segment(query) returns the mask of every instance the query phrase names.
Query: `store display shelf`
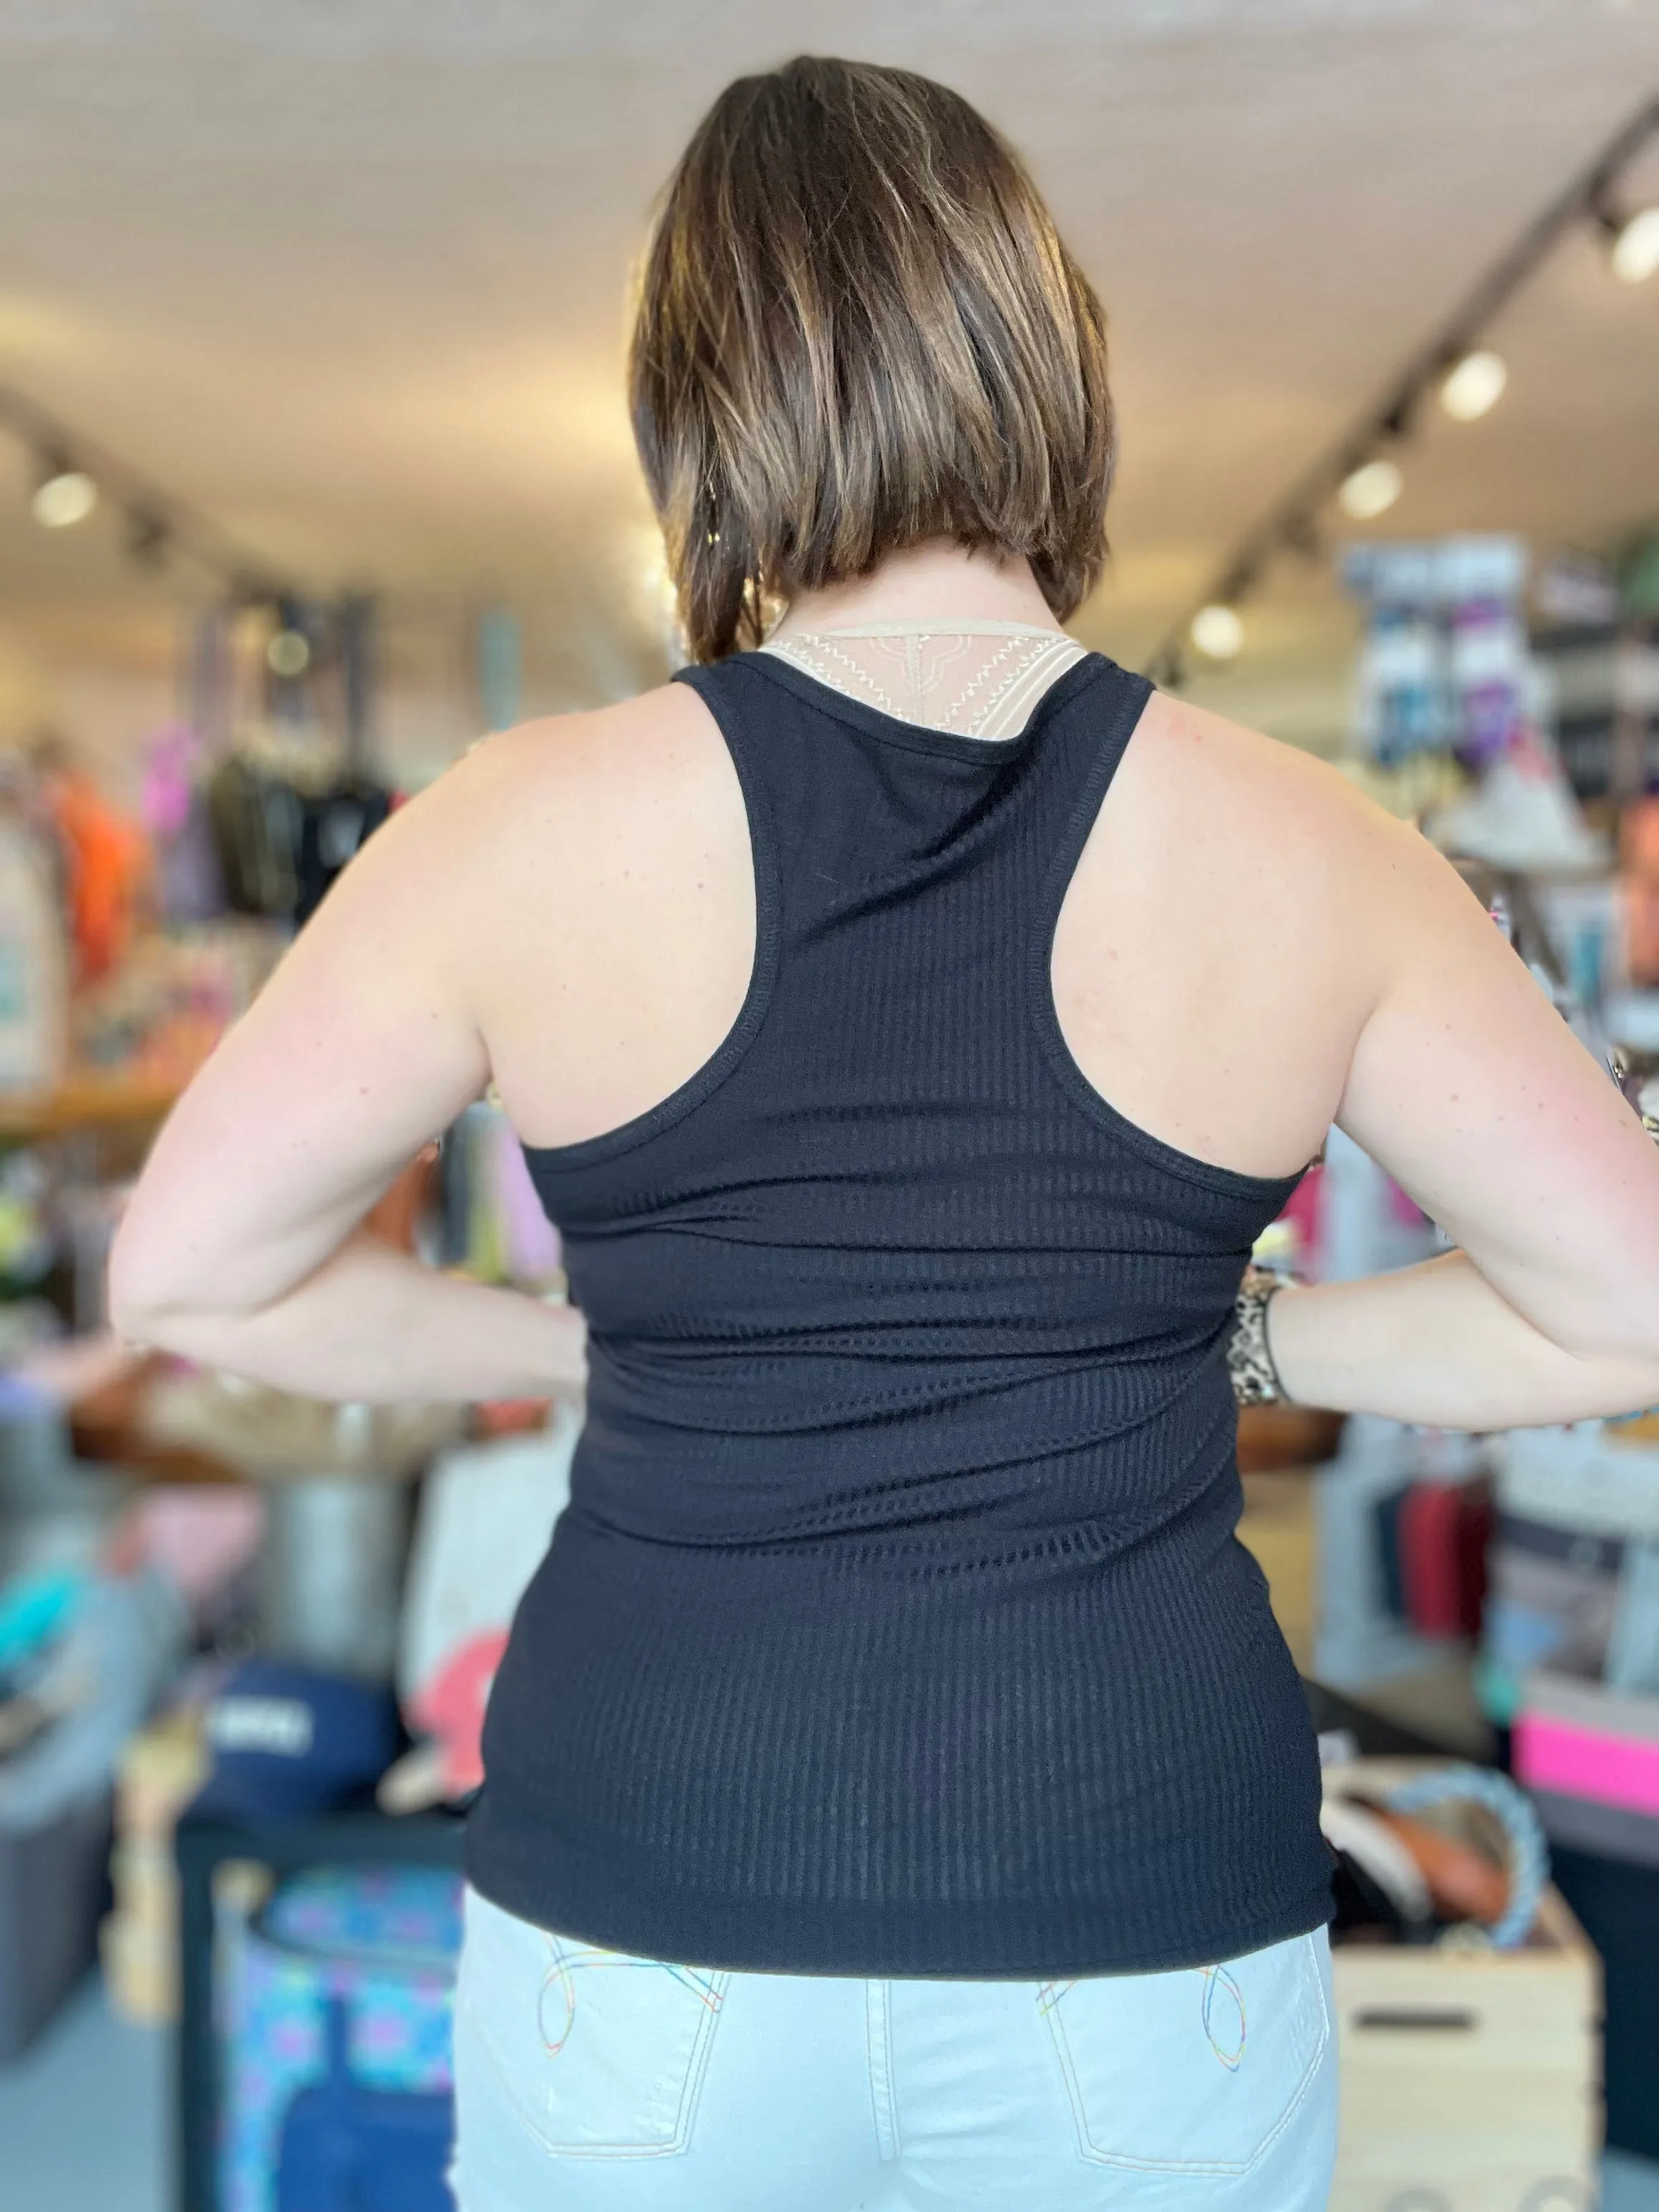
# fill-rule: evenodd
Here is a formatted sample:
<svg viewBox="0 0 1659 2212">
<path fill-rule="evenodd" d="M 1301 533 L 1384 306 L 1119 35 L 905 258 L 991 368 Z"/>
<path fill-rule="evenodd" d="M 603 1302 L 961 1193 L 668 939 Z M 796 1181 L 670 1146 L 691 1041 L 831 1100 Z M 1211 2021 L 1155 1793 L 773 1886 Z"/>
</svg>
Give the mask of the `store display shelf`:
<svg viewBox="0 0 1659 2212">
<path fill-rule="evenodd" d="M 1284 1405 L 1241 1406 L 1238 1414 L 1238 1459 L 1241 1474 L 1250 1474 L 1322 1464 L 1335 1457 L 1346 1421 L 1343 1415 L 1307 1407 Z"/>
<path fill-rule="evenodd" d="M 32 1141 L 127 1124 L 158 1123 L 170 1109 L 185 1085 L 178 1071 L 143 1072 L 85 1069 L 74 1072 L 51 1091 L 0 1094 L 0 1139 Z"/>
</svg>

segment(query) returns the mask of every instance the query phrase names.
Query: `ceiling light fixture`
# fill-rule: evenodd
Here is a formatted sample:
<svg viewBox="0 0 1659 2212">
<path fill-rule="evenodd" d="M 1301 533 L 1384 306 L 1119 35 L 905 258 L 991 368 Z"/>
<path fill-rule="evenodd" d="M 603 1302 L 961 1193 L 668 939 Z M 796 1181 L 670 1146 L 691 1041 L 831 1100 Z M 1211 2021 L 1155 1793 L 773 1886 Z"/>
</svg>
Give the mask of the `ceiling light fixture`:
<svg viewBox="0 0 1659 2212">
<path fill-rule="evenodd" d="M 1446 414 L 1460 422 L 1472 422 L 1485 416 L 1495 405 L 1507 386 L 1508 367 L 1496 352 L 1485 349 L 1468 351 L 1452 368 L 1440 387 L 1440 403 Z"/>
<path fill-rule="evenodd" d="M 1234 554 L 1176 617 L 1146 665 L 1168 684 L 1194 642 L 1194 623 L 1213 607 L 1237 611 L 1270 562 L 1285 551 L 1319 556 L 1328 507 L 1337 504 L 1350 520 L 1366 523 L 1386 513 L 1401 495 L 1405 481 L 1396 461 L 1381 457 L 1410 435 L 1425 402 L 1436 396 L 1452 419 L 1470 422 L 1485 416 L 1507 387 L 1506 363 L 1482 343 L 1483 335 L 1566 234 L 1588 222 L 1605 238 L 1617 277 L 1633 285 L 1659 274 L 1659 203 L 1631 212 L 1620 202 L 1620 182 L 1659 133 L 1659 100 L 1650 90 L 1633 112 L 1480 276 L 1436 331 L 1400 363 L 1392 379 L 1254 524 Z M 1249 580 L 1239 585 L 1242 562 Z"/>
<path fill-rule="evenodd" d="M 1381 515 L 1395 504 L 1403 489 L 1403 477 L 1398 466 L 1389 459 L 1376 459 L 1358 466 L 1343 479 L 1338 489 L 1338 501 L 1347 516 L 1357 521 L 1369 521 Z"/>
<path fill-rule="evenodd" d="M 1231 605 L 1218 602 L 1206 605 L 1194 616 L 1189 629 L 1193 643 L 1208 659 L 1221 660 L 1231 659 L 1240 652 L 1244 641 L 1244 627 L 1237 611 Z"/>
<path fill-rule="evenodd" d="M 44 528 L 57 529 L 70 527 L 84 520 L 95 508 L 98 500 L 97 487 L 89 475 L 62 463 L 51 462 L 31 501 L 31 510 L 35 520 Z"/>
<path fill-rule="evenodd" d="M 284 628 L 273 634 L 266 647 L 266 661 L 272 672 L 282 678 L 294 679 L 303 674 L 311 661 L 311 647 L 305 635 L 296 629 Z"/>
<path fill-rule="evenodd" d="M 1644 282 L 1659 270 L 1659 206 L 1651 206 L 1636 213 L 1621 224 L 1612 241 L 1611 264 L 1614 275 L 1626 283 L 1634 285 Z"/>
</svg>

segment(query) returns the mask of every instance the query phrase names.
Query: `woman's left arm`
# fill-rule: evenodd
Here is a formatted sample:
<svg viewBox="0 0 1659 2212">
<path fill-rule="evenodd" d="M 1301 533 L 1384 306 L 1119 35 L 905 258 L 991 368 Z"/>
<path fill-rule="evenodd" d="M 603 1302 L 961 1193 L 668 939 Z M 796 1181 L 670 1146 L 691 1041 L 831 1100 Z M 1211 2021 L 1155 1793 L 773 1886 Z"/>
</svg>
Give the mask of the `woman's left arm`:
<svg viewBox="0 0 1659 2212">
<path fill-rule="evenodd" d="M 448 1278 L 360 1231 L 359 1224 L 397 1173 L 487 1087 L 490 1069 L 467 982 L 476 966 L 480 883 L 466 854 L 479 825 L 472 788 L 495 781 L 465 763 L 396 813 L 347 867 L 249 1012 L 228 1033 L 171 1114 L 143 1170 L 113 1245 L 109 1278 L 111 1322 L 122 1335 L 279 1387 L 325 1398 L 384 1401 L 554 1395 L 579 1388 L 584 1370 L 584 1327 L 578 1314 L 522 1294 Z"/>
</svg>

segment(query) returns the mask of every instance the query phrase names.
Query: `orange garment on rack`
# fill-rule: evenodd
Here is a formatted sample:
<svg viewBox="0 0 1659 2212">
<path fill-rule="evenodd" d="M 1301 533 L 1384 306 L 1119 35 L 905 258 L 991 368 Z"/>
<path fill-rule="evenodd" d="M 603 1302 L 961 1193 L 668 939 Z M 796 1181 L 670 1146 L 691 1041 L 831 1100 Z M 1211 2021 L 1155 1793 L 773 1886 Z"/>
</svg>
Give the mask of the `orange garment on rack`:
<svg viewBox="0 0 1659 2212">
<path fill-rule="evenodd" d="M 69 767 L 53 773 L 47 786 L 47 802 L 66 855 L 70 928 L 76 949 L 77 981 L 86 981 L 108 972 L 125 949 L 132 933 L 137 898 L 149 869 L 149 850 L 143 831 L 109 803 L 88 774 Z"/>
</svg>

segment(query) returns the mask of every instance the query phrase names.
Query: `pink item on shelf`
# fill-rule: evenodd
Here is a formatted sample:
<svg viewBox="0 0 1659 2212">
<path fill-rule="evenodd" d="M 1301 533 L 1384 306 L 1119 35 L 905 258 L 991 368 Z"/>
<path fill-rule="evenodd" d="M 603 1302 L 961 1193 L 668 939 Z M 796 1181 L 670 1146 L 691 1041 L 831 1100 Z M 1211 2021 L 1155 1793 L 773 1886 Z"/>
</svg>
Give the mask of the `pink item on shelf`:
<svg viewBox="0 0 1659 2212">
<path fill-rule="evenodd" d="M 583 1424 L 580 1408 L 567 1400 L 546 1407 L 544 1426 L 452 1448 L 434 1460 L 422 1487 L 406 1578 L 397 1672 L 400 1704 L 411 1730 L 436 1747 L 441 1795 L 452 1800 L 475 1788 L 482 1778 L 480 1741 L 485 1704 L 524 1589 L 544 1554 L 556 1516 L 568 1500 L 570 1462 Z M 425 1790 L 428 1777 L 412 1778 L 405 1804 L 434 1802 Z"/>
<path fill-rule="evenodd" d="M 1514 1733 L 1514 1765 L 1516 1778 L 1530 1789 L 1550 1791 L 1659 1817 L 1659 1743 L 1645 1742 L 1592 1729 L 1570 1721 L 1523 1711 L 1516 1718 Z"/>
<path fill-rule="evenodd" d="M 144 763 L 141 804 L 142 818 L 151 836 L 163 840 L 179 835 L 189 817 L 194 772 L 203 749 L 194 732 L 188 726 L 175 722 L 166 725 L 151 738 Z"/>
<path fill-rule="evenodd" d="M 1297 1185 L 1279 1218 L 1292 1225 L 1296 1237 L 1295 1273 L 1316 1278 L 1319 1275 L 1318 1256 L 1322 1248 L 1324 1179 L 1322 1166 L 1317 1164 L 1310 1169 Z"/>
<path fill-rule="evenodd" d="M 496 1189 L 501 1212 L 501 1231 L 507 1269 L 511 1280 L 521 1283 L 544 1282 L 556 1273 L 561 1265 L 561 1245 L 557 1231 L 549 1220 L 531 1178 L 521 1146 L 511 1128 L 503 1122 L 495 1130 L 492 1149 Z"/>
<path fill-rule="evenodd" d="M 240 1486 L 176 1485 L 151 1488 L 131 1510 L 141 1556 L 170 1580 L 195 1609 L 201 1609 L 216 1597 L 254 1560 L 265 1529 L 266 1500 L 258 1491 Z"/>
<path fill-rule="evenodd" d="M 481 1753 L 481 1734 L 489 1693 L 507 1645 L 506 1630 L 484 1632 L 463 1644 L 447 1657 L 437 1673 L 410 1703 L 409 1717 L 417 1729 L 435 1739 L 442 1749 L 444 1791 L 452 1802 L 481 1785 L 483 1777 Z"/>
</svg>

